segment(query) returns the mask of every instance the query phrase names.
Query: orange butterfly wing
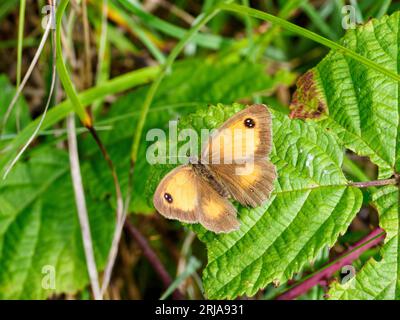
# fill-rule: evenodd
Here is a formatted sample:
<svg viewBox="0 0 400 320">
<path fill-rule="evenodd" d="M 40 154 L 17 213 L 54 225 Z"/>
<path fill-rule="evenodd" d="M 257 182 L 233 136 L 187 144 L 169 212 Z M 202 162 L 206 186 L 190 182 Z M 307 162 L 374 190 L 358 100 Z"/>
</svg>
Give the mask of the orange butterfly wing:
<svg viewBox="0 0 400 320">
<path fill-rule="evenodd" d="M 170 219 L 176 219 L 183 222 L 190 223 L 200 223 L 207 229 L 217 233 L 234 231 L 239 227 L 239 223 L 236 217 L 236 210 L 228 200 L 220 196 L 207 182 L 197 175 L 189 165 L 183 165 L 173 170 L 163 178 L 156 190 L 153 200 L 155 207 L 160 214 Z"/>
<path fill-rule="evenodd" d="M 272 144 L 271 121 L 271 115 L 266 106 L 256 104 L 249 107 L 236 114 L 225 122 L 210 138 L 208 146 L 207 144 L 202 153 L 201 161 L 206 161 L 208 168 L 215 176 L 226 188 L 232 196 L 235 199 L 244 205 L 249 205 L 255 207 L 263 203 L 269 196 L 273 188 L 273 183 L 277 176 L 275 167 L 268 159 Z M 235 131 L 239 132 L 240 134 L 235 134 Z"/>
</svg>

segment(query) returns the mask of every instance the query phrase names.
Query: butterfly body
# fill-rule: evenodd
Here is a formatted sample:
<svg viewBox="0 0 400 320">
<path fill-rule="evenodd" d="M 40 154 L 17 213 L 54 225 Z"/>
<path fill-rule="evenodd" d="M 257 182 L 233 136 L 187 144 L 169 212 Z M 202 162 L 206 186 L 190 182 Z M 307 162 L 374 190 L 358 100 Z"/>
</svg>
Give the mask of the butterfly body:
<svg viewBox="0 0 400 320">
<path fill-rule="evenodd" d="M 224 186 L 221 182 L 218 181 L 218 180 L 207 165 L 200 162 L 196 163 L 191 163 L 189 162 L 195 173 L 200 177 L 210 184 L 211 187 L 221 196 L 225 198 L 227 198 L 230 196 L 229 192 Z"/>
<path fill-rule="evenodd" d="M 217 233 L 224 233 L 233 231 L 239 228 L 240 224 L 236 217 L 238 211 L 227 198 L 232 198 L 245 206 L 258 207 L 270 196 L 276 176 L 275 166 L 267 159 L 271 148 L 271 116 L 265 105 L 251 105 L 229 119 L 210 137 L 209 142 L 202 151 L 200 158 L 190 157 L 189 164 L 177 167 L 164 177 L 157 188 L 154 197 L 154 204 L 157 211 L 167 218 L 179 220 L 188 223 L 200 223 L 207 229 Z"/>
</svg>

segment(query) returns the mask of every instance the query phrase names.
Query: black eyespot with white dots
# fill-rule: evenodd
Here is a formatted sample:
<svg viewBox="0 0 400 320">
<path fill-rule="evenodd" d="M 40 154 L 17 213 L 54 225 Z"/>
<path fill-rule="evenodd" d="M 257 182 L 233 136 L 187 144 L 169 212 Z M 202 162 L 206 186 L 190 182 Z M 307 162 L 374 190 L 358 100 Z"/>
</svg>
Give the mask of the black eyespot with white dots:
<svg viewBox="0 0 400 320">
<path fill-rule="evenodd" d="M 246 118 L 244 121 L 244 125 L 248 128 L 254 128 L 255 126 L 255 121 L 251 118 Z"/>
<path fill-rule="evenodd" d="M 164 195 L 164 199 L 169 203 L 172 203 L 173 202 L 173 198 L 172 197 L 169 193 L 165 193 Z"/>
</svg>

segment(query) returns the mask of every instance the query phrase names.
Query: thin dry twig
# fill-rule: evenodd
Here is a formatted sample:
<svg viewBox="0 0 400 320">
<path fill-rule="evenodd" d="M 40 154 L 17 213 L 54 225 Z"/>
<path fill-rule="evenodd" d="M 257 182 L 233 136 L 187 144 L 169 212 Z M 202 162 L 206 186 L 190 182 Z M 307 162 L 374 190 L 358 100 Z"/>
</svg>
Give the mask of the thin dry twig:
<svg viewBox="0 0 400 320">
<path fill-rule="evenodd" d="M 5 171 L 3 177 L 3 181 L 7 177 L 9 173 L 25 151 L 36 137 L 46 116 L 48 109 L 50 105 L 54 90 L 55 86 L 56 78 L 56 56 L 55 37 L 55 33 L 56 32 L 52 31 L 52 37 L 53 41 L 52 48 L 53 60 L 52 73 L 52 77 L 49 95 L 47 100 L 46 105 L 39 122 L 38 125 L 28 140 L 7 167 Z M 24 87 L 32 71 L 43 48 L 39 48 L 35 55 L 34 60 L 37 56 L 36 62 L 32 61 L 31 65 L 24 78 L 7 110 L 6 114 L 4 118 L 3 127 L 4 129 L 8 117 L 13 107 Z M 55 19 L 53 11 L 50 17 L 45 33 L 42 39 L 43 43 L 43 47 L 47 37 L 46 32 L 50 32 L 50 27 L 52 24 L 53 19 Z M 0 127 L 0 134 L 2 130 Z"/>
<path fill-rule="evenodd" d="M 389 179 L 375 180 L 371 181 L 359 182 L 352 182 L 347 185 L 357 187 L 362 188 L 366 188 L 371 187 L 378 186 L 395 185 L 399 183 L 398 178 L 391 178 Z"/>
<path fill-rule="evenodd" d="M 124 205 L 120 186 L 116 169 L 105 147 L 101 141 L 94 127 L 86 127 L 92 135 L 95 141 L 100 149 L 103 156 L 107 163 L 110 170 L 112 174 L 116 195 L 117 208 L 116 209 L 116 226 L 106 266 L 104 273 L 101 289 L 101 293 L 103 296 L 107 288 L 111 278 L 113 268 L 117 254 L 119 241 L 122 232 L 123 224 L 127 214 Z"/>
<path fill-rule="evenodd" d="M 125 202 L 123 205 L 122 214 L 120 217 L 117 214 L 117 220 L 115 230 L 112 241 L 111 247 L 107 261 L 106 267 L 104 272 L 102 286 L 101 291 L 103 295 L 104 295 L 108 287 L 110 282 L 113 269 L 117 255 L 118 251 L 118 247 L 122 232 L 129 208 L 131 198 L 130 197 L 132 190 L 132 183 L 131 179 L 133 175 L 133 166 L 130 167 L 128 186 L 127 194 Z"/>
<path fill-rule="evenodd" d="M 104 271 L 103 280 L 101 290 L 101 294 L 104 295 L 109 285 L 111 278 L 113 269 L 117 255 L 118 251 L 118 247 L 122 232 L 123 226 L 123 221 L 125 221 L 126 216 L 125 212 L 121 219 L 117 220 L 115 231 L 112 241 L 111 247 L 107 261 L 107 263 L 106 267 Z"/>
<path fill-rule="evenodd" d="M 2 123 L 0 127 L 0 133 L 2 133 L 5 127 L 9 117 L 20 95 L 32 73 L 37 63 L 49 35 L 51 28 L 52 22 L 54 17 L 51 15 L 52 18 L 49 19 L 44 33 L 42 37 L 41 41 L 36 52 L 26 73 L 13 98 L 5 113 Z"/>
<path fill-rule="evenodd" d="M 96 300 L 102 300 L 96 264 L 94 255 L 93 246 L 88 215 L 80 168 L 75 125 L 75 118 L 74 114 L 70 114 L 67 118 L 68 140 L 70 165 L 76 205 L 80 224 L 84 250 L 85 254 L 88 272 L 95 301 Z"/>
</svg>

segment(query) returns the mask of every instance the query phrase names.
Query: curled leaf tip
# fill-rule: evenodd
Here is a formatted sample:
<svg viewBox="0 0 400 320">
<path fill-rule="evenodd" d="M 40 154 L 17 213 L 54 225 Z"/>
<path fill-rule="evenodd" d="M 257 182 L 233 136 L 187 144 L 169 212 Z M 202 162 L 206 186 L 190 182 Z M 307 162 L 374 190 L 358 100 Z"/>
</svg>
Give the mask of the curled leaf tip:
<svg viewBox="0 0 400 320">
<path fill-rule="evenodd" d="M 321 119 L 325 117 L 328 113 L 328 109 L 327 105 L 326 100 L 323 94 L 320 90 L 316 81 L 315 70 L 310 70 L 300 77 L 297 82 L 297 88 L 294 94 L 290 107 L 291 112 L 290 114 L 290 118 L 309 119 Z"/>
</svg>

